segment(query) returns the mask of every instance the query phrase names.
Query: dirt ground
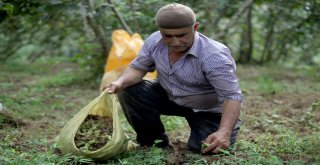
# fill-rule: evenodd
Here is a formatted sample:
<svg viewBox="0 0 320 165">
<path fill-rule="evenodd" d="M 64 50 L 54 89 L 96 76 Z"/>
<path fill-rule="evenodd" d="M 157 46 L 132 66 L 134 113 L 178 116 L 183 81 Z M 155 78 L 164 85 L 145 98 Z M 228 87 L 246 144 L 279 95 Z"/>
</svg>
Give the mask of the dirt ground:
<svg viewBox="0 0 320 165">
<path fill-rule="evenodd" d="M 304 124 L 300 124 L 306 121 L 300 121 L 301 117 L 302 116 L 306 115 L 305 110 L 309 109 L 311 104 L 320 99 L 320 92 L 308 93 L 276 92 L 272 93 L 263 93 L 255 91 L 245 90 L 245 101 L 243 104 L 241 118 L 244 125 L 244 130 L 241 130 L 238 139 L 246 139 L 250 141 L 255 141 L 255 136 L 260 133 L 264 133 L 267 128 L 260 122 L 253 123 L 254 118 L 260 116 L 262 111 L 266 116 L 271 116 L 272 122 L 282 123 L 285 126 L 290 127 L 294 127 L 298 134 L 307 134 L 313 130 L 306 129 Z M 28 139 L 33 137 L 37 134 L 46 136 L 49 142 L 52 143 L 58 134 L 60 129 L 63 124 L 51 124 L 61 120 L 68 120 L 78 109 L 69 109 L 64 113 L 51 111 L 49 115 L 45 114 L 35 119 L 26 119 L 18 118 L 8 111 L 4 110 L 0 111 L 3 119 L 2 123 L 0 126 L 0 137 L 6 137 L 6 130 L 12 129 L 16 129 L 20 131 L 19 136 Z M 172 132 L 167 132 L 170 138 L 174 149 L 170 150 L 167 159 L 167 164 L 183 164 L 188 158 L 188 154 L 192 153 L 186 146 L 189 132 L 189 128 L 187 127 L 183 130 L 179 130 Z M 98 89 L 92 89 L 92 88 L 78 93 L 80 94 L 92 93 L 82 100 L 77 96 L 66 95 L 71 97 L 66 99 L 71 100 L 80 107 L 86 103 L 84 100 L 89 100 L 98 94 Z M 8 76 L 8 81 L 18 86 L 28 86 L 34 77 L 29 77 L 23 80 L 13 76 L 11 77 Z M 289 73 L 285 75 L 274 79 L 276 80 L 289 83 L 304 79 L 299 76 L 293 75 L 293 73 Z M 18 140 L 12 141 L 10 145 L 20 150 L 27 151 L 30 147 L 23 141 Z M 71 93 L 75 88 L 62 87 L 54 89 L 59 93 Z M 0 92 L 5 93 L 15 92 L 13 89 L 1 89 Z M 206 156 L 204 157 L 210 162 L 214 161 L 218 157 Z M 318 111 L 315 117 L 316 122 L 320 123 L 320 115 Z M 47 151 L 46 146 L 39 146 L 38 151 Z M 45 100 L 49 104 L 56 101 L 53 96 L 51 100 Z M 245 81 L 255 78 L 254 76 L 248 77 L 243 76 Z M 51 125 L 53 128 L 48 129 Z M 85 86 L 77 86 L 83 88 Z M 40 98 L 43 94 L 39 94 Z M 70 66 L 63 66 L 67 68 Z"/>
</svg>

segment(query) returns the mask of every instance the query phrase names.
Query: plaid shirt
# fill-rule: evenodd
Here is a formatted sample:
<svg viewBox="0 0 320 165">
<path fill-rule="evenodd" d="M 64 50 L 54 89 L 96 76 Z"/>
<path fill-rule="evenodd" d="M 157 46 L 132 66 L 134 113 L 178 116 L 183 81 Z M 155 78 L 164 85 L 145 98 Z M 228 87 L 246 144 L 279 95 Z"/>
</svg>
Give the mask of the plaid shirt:
<svg viewBox="0 0 320 165">
<path fill-rule="evenodd" d="M 130 65 L 131 67 L 149 72 L 152 71 L 157 70 L 157 78 L 160 84 L 166 91 L 170 100 L 182 106 L 185 106 L 194 109 L 194 111 L 206 111 L 221 112 L 222 104 L 224 100 L 237 100 L 241 102 L 243 101 L 243 96 L 239 86 L 235 72 L 236 72 L 236 65 L 229 49 L 224 45 L 205 36 L 197 31 L 195 34 L 194 43 L 190 49 L 171 67 L 169 63 L 168 52 L 168 48 L 163 42 L 160 32 L 158 31 L 149 36 L 138 55 L 132 62 Z"/>
</svg>

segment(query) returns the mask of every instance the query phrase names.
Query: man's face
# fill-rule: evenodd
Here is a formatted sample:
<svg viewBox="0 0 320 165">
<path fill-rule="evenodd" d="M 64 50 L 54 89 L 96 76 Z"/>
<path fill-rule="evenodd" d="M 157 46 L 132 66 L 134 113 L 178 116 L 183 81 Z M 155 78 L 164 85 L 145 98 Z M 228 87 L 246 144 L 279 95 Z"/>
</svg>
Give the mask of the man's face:
<svg viewBox="0 0 320 165">
<path fill-rule="evenodd" d="M 198 28 L 199 23 L 195 23 L 195 24 L 188 27 L 177 29 L 165 29 L 161 28 L 159 29 L 162 36 L 162 38 L 165 44 L 168 46 L 169 52 L 182 53 L 186 51 L 192 46 L 194 39 L 194 35 Z"/>
</svg>

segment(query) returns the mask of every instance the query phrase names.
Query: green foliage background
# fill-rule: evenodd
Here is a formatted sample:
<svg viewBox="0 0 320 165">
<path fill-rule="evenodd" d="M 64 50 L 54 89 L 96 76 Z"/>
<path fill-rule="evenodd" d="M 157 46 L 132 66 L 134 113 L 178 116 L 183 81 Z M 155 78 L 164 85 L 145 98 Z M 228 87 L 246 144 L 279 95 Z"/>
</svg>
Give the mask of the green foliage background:
<svg viewBox="0 0 320 165">
<path fill-rule="evenodd" d="M 199 31 L 215 39 L 224 43 L 231 48 L 234 57 L 241 63 L 261 64 L 270 63 L 279 63 L 289 66 L 303 65 L 311 67 L 320 66 L 320 38 L 319 34 L 320 24 L 320 3 L 316 0 L 294 0 L 290 1 L 272 0 L 265 1 L 257 0 L 216 0 L 212 1 L 206 0 L 202 1 L 186 0 L 175 1 L 171 0 L 158 1 L 154 0 L 118 0 L 111 3 L 106 0 L 36 0 L 32 1 L 26 0 L 0 0 L 0 61 L 5 62 L 15 60 L 26 63 L 30 63 L 43 56 L 66 56 L 72 61 L 81 65 L 86 69 L 91 70 L 92 76 L 100 76 L 103 72 L 104 64 L 108 53 L 102 51 L 102 45 L 84 17 L 91 14 L 94 25 L 101 31 L 100 37 L 106 40 L 104 46 L 109 50 L 112 44 L 111 39 L 112 31 L 123 27 L 113 11 L 112 6 L 118 11 L 133 32 L 141 34 L 144 39 L 151 33 L 157 29 L 154 23 L 154 16 L 157 10 L 162 6 L 169 3 L 176 2 L 191 6 L 196 13 L 201 26 Z M 251 38 L 242 38 L 243 34 L 249 34 Z M 242 13 L 240 11 L 249 1 L 249 4 Z M 240 60 L 240 57 L 247 57 L 246 60 Z M 250 50 L 244 46 L 250 44 Z M 252 13 L 249 18 L 247 13 Z M 233 20 L 234 23 L 228 26 Z M 221 32 L 225 32 L 221 37 Z"/>
</svg>

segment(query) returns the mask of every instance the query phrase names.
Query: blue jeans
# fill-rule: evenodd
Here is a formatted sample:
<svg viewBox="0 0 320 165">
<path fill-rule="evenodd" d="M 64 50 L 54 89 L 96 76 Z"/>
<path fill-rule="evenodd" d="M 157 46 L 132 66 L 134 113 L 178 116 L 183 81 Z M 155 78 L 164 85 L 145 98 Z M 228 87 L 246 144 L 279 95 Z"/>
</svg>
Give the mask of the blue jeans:
<svg viewBox="0 0 320 165">
<path fill-rule="evenodd" d="M 137 142 L 142 146 L 151 146 L 153 145 L 164 148 L 169 146 L 169 140 L 167 135 L 166 135 L 164 127 L 160 119 L 160 115 L 178 116 L 185 117 L 191 129 L 187 147 L 200 152 L 202 141 L 206 139 L 209 135 L 218 130 L 221 118 L 221 113 L 203 112 L 195 112 L 190 108 L 180 106 L 169 100 L 166 93 L 159 83 L 155 80 L 151 81 L 147 80 L 143 80 L 143 81 L 135 85 L 129 87 L 118 93 L 118 98 L 127 120 L 137 134 Z M 239 119 L 231 136 L 231 144 L 235 143 L 238 132 L 240 128 L 241 122 Z M 160 140 L 161 142 L 155 144 L 155 140 Z"/>
</svg>

